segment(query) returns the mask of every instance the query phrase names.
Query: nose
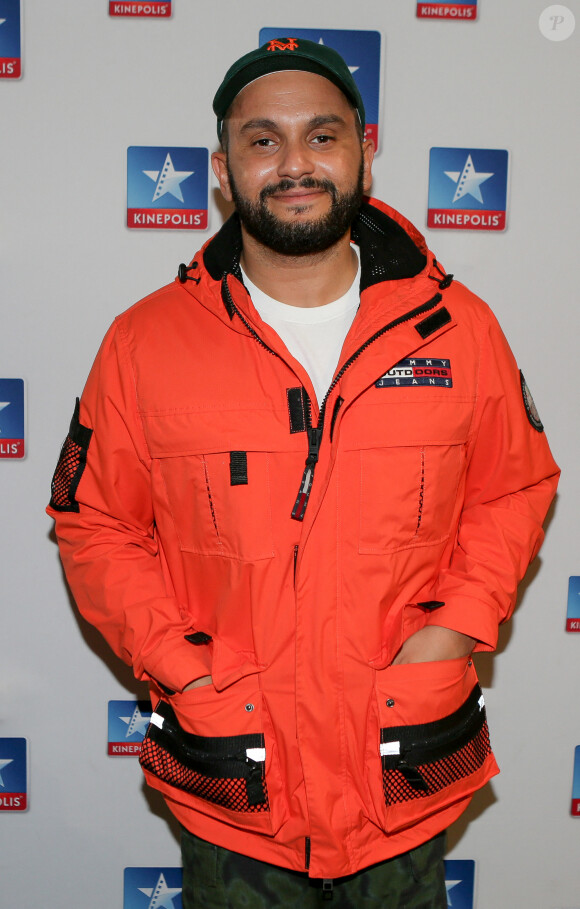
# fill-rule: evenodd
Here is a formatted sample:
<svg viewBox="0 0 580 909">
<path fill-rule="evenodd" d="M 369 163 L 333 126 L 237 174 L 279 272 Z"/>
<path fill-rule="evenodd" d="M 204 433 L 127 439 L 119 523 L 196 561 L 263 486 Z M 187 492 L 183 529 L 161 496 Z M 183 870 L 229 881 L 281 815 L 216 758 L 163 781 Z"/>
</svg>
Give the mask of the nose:
<svg viewBox="0 0 580 909">
<path fill-rule="evenodd" d="M 298 180 L 307 175 L 311 175 L 314 169 L 314 163 L 312 154 L 307 144 L 298 139 L 288 139 L 284 144 L 278 163 L 278 175 L 281 177 L 287 177 L 294 180 Z"/>
</svg>

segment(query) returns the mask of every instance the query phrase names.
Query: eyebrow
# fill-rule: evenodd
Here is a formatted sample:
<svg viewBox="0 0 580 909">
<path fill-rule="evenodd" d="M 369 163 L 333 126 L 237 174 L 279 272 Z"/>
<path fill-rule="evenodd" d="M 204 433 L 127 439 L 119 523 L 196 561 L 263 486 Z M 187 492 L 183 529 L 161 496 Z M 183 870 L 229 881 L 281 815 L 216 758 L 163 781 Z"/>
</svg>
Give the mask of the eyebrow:
<svg viewBox="0 0 580 909">
<path fill-rule="evenodd" d="M 276 130 L 279 125 L 274 121 L 267 118 L 254 118 L 244 123 L 240 130 L 241 134 L 254 130 Z M 336 114 L 322 114 L 312 118 L 307 125 L 308 129 L 313 129 L 332 124 L 336 124 L 341 125 L 346 124 L 344 118 Z"/>
</svg>

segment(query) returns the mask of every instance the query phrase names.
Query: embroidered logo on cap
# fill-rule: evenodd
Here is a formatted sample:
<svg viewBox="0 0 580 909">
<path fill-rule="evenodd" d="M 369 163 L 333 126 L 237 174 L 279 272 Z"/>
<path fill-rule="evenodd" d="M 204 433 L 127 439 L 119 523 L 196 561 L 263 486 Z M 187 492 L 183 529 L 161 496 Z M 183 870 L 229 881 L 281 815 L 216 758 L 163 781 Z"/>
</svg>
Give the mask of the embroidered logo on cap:
<svg viewBox="0 0 580 909">
<path fill-rule="evenodd" d="M 449 359 L 433 358 L 406 358 L 398 363 L 375 383 L 375 387 L 379 388 L 396 387 L 431 386 L 453 388 L 451 364 Z"/>
<path fill-rule="evenodd" d="M 298 43 L 294 38 L 290 38 L 286 44 L 281 41 L 276 39 L 270 41 L 267 50 L 270 51 L 284 51 L 288 50 L 292 51 L 297 49 L 299 47 Z"/>
</svg>

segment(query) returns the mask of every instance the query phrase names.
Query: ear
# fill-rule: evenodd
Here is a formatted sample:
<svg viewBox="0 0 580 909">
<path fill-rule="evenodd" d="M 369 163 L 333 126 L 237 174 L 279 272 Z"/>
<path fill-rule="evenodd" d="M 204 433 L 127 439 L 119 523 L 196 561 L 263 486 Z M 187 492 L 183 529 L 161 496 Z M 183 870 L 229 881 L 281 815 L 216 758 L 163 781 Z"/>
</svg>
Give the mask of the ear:
<svg viewBox="0 0 580 909">
<path fill-rule="evenodd" d="M 227 154 L 222 151 L 212 153 L 211 162 L 213 171 L 219 183 L 221 192 L 225 200 L 229 202 L 233 201 L 229 180 L 227 165 Z"/>
<path fill-rule="evenodd" d="M 362 145 L 363 163 L 363 190 L 367 195 L 372 185 L 372 167 L 375 151 L 374 141 L 368 139 L 363 141 Z"/>
</svg>

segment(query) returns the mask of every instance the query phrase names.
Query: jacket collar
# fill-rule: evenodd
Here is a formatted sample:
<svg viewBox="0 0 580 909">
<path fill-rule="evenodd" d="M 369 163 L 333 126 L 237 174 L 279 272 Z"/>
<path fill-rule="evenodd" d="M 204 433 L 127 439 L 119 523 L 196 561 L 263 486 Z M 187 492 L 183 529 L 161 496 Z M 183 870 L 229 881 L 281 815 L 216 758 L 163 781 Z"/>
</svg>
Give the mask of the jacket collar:
<svg viewBox="0 0 580 909">
<path fill-rule="evenodd" d="M 398 214 L 381 203 L 364 201 L 351 228 L 351 239 L 359 246 L 361 257 L 361 291 L 379 282 L 413 278 L 425 268 L 427 261 L 425 243 L 420 234 Z M 203 254 L 204 265 L 212 278 L 218 282 L 227 274 L 231 273 L 241 279 L 239 264 L 242 247 L 242 237 L 239 216 L 235 212 L 205 247 Z"/>
</svg>

